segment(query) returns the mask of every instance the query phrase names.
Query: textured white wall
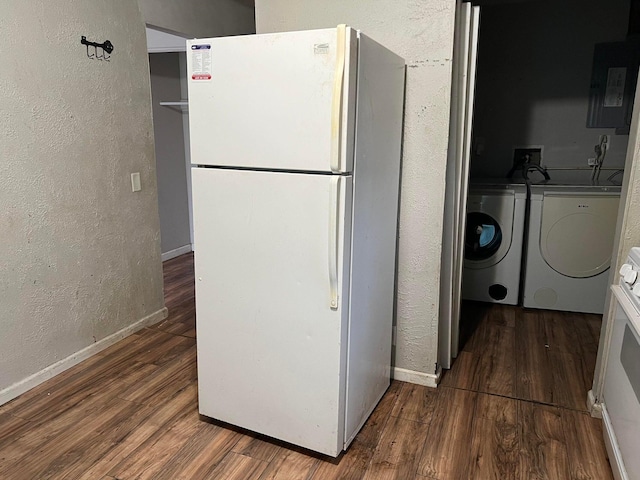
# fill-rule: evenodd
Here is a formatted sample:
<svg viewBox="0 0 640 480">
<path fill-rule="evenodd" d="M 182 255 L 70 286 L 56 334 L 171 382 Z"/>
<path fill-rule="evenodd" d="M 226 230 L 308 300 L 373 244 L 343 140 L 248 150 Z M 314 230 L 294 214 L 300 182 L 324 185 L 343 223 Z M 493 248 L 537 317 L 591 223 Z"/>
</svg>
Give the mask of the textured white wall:
<svg viewBox="0 0 640 480">
<path fill-rule="evenodd" d="M 474 139 L 483 138 L 484 152 L 472 159 L 472 176 L 486 177 L 505 176 L 511 167 L 513 159 L 513 147 L 517 145 L 544 145 L 543 164 L 552 167 L 587 167 L 587 158 L 595 156 L 593 148 L 598 143 L 600 134 L 611 134 L 610 148 L 605 158 L 605 167 L 624 166 L 628 135 L 615 135 L 615 129 L 586 128 L 594 44 L 624 40 L 628 29 L 629 0 L 562 0 L 551 2 L 530 2 L 499 5 L 483 8 L 481 16 L 477 86 L 474 125 Z M 551 172 L 552 179 L 560 181 L 589 178 L 590 172 L 557 172 Z M 603 172 L 603 179 L 611 173 Z"/>
<path fill-rule="evenodd" d="M 0 98 L 2 105 L 0 124 L 0 399 L 4 389 L 163 308 L 162 281 L 149 79 L 144 25 L 136 3 L 129 0 L 102 2 L 67 0 L 61 2 L 4 0 L 0 6 Z M 109 62 L 88 59 L 80 36 L 100 42 L 109 39 L 116 47 Z M 130 172 L 140 172 L 143 190 L 131 193 Z"/>
<path fill-rule="evenodd" d="M 150 25 L 195 37 L 208 37 L 254 33 L 255 29 L 253 1 L 249 0 L 138 0 L 144 21 Z"/>
<path fill-rule="evenodd" d="M 343 22 L 357 28 L 405 58 L 408 65 L 402 174 L 397 303 L 397 341 L 394 366 L 413 371 L 434 374 L 437 355 L 437 338 L 441 243 L 448 136 L 455 0 L 329 0 L 321 2 L 310 0 L 256 0 L 256 26 L 258 33 L 330 27 Z"/>
</svg>

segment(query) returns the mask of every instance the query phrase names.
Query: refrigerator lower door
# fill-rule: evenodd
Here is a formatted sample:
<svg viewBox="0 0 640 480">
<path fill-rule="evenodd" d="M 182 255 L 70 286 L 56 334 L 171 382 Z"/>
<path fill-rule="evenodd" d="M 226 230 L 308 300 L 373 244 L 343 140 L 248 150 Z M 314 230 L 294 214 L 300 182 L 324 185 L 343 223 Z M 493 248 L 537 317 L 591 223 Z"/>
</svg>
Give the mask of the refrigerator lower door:
<svg viewBox="0 0 640 480">
<path fill-rule="evenodd" d="M 348 176 L 264 172 L 243 170 L 194 168 L 193 174 L 194 224 L 197 249 L 195 253 L 199 402 L 200 414 L 335 457 L 343 448 L 349 269 L 350 241 L 352 177 Z"/>
</svg>

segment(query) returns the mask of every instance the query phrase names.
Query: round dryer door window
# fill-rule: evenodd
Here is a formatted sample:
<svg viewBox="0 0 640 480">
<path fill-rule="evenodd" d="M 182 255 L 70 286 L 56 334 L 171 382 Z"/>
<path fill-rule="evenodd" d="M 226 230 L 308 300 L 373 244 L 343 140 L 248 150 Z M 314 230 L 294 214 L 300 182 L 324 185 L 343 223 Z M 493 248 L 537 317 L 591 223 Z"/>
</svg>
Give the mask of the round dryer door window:
<svg viewBox="0 0 640 480">
<path fill-rule="evenodd" d="M 585 278 L 600 274 L 610 267 L 617 216 L 619 197 L 599 197 L 550 195 L 544 197 L 540 240 L 542 256 L 550 267 L 562 275 L 575 278 Z"/>
<path fill-rule="evenodd" d="M 486 260 L 493 256 L 499 249 L 502 243 L 502 231 L 497 221 L 487 214 L 480 212 L 472 212 L 467 215 L 467 222 L 465 234 L 465 258 L 469 260 L 476 261 Z"/>
</svg>

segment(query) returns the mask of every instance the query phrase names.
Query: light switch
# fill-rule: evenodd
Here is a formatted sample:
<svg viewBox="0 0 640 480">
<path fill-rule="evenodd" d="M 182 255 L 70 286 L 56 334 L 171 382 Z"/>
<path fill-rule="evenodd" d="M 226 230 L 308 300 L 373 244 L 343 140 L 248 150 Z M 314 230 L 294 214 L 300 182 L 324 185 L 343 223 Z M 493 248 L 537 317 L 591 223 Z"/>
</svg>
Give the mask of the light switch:
<svg viewBox="0 0 640 480">
<path fill-rule="evenodd" d="M 132 192 L 136 192 L 141 190 L 140 172 L 136 172 L 131 174 L 131 178 Z"/>
</svg>

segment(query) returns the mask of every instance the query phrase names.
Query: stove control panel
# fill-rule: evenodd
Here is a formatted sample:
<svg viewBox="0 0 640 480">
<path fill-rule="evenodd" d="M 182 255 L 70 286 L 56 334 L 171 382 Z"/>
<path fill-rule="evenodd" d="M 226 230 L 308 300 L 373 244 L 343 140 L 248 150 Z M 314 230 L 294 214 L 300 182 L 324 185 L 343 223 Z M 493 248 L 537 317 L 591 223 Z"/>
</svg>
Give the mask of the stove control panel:
<svg viewBox="0 0 640 480">
<path fill-rule="evenodd" d="M 620 277 L 619 284 L 636 306 L 640 306 L 640 248 L 636 247 L 631 249 L 628 257 L 626 263 L 623 264 L 619 272 Z"/>
</svg>

